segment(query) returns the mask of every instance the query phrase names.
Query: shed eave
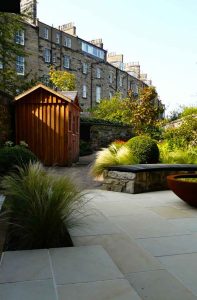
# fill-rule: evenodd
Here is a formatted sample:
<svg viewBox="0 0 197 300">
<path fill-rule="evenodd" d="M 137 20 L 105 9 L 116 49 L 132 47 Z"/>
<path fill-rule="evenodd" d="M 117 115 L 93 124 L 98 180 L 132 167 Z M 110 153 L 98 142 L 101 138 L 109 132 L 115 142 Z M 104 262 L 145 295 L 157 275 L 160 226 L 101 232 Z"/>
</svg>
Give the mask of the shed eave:
<svg viewBox="0 0 197 300">
<path fill-rule="evenodd" d="M 29 94 L 40 88 L 41 88 L 51 93 L 56 96 L 57 96 L 61 99 L 70 103 L 72 103 L 72 100 L 69 98 L 61 94 L 46 86 L 41 83 L 40 83 L 35 86 L 22 93 L 14 98 L 14 102 L 21 100 L 23 98 Z"/>
</svg>

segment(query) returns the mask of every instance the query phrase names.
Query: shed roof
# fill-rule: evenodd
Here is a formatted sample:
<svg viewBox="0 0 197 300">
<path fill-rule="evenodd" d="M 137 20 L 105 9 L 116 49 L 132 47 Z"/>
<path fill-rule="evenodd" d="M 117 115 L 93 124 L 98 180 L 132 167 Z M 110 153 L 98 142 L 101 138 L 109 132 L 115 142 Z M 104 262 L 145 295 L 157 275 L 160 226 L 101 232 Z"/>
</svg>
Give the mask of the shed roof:
<svg viewBox="0 0 197 300">
<path fill-rule="evenodd" d="M 67 95 L 64 94 L 60 92 L 55 91 L 52 89 L 46 86 L 41 83 L 40 83 L 35 86 L 22 93 L 15 97 L 14 101 L 16 101 L 20 100 L 24 97 L 31 93 L 40 88 L 45 90 L 51 93 L 52 94 L 57 96 L 63 100 L 64 100 L 71 103 L 73 102 L 72 98 L 71 98 Z"/>
<path fill-rule="evenodd" d="M 78 92 L 76 91 L 57 91 L 66 97 L 70 98 L 73 102 L 75 101 L 78 96 Z"/>
</svg>

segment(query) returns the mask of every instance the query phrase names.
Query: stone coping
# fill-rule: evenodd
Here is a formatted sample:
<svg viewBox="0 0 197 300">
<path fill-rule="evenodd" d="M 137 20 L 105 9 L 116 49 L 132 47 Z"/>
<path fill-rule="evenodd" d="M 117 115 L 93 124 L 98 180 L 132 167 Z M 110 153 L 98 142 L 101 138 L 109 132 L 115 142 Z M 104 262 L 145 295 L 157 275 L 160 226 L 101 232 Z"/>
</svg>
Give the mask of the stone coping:
<svg viewBox="0 0 197 300">
<path fill-rule="evenodd" d="M 132 165 L 128 165 L 114 166 L 110 166 L 106 168 L 109 171 L 128 172 L 135 173 L 144 172 L 163 171 L 197 171 L 197 164 L 136 164 Z"/>
</svg>

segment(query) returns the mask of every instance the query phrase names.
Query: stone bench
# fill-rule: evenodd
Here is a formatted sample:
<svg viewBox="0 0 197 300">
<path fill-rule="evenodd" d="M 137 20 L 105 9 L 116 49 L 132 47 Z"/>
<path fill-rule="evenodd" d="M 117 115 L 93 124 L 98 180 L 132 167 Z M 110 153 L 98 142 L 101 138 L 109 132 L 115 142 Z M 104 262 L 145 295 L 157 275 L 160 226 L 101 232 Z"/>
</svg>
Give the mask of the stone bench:
<svg viewBox="0 0 197 300">
<path fill-rule="evenodd" d="M 175 174 L 186 173 L 197 172 L 197 164 L 194 165 L 190 164 L 139 164 L 137 165 L 129 165 L 113 166 L 109 167 L 104 171 L 103 175 L 104 179 L 102 187 L 103 189 L 108 190 L 120 192 L 133 193 L 131 194 L 146 192 L 151 191 L 155 191 L 168 189 L 166 177 L 169 175 Z"/>
</svg>

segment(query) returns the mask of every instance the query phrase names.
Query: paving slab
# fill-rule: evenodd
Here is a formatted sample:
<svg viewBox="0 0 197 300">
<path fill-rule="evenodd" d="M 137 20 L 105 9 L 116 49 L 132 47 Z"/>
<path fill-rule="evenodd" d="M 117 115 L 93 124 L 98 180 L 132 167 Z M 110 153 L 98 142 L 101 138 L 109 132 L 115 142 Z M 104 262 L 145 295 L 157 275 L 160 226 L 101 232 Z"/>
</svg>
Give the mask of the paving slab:
<svg viewBox="0 0 197 300">
<path fill-rule="evenodd" d="M 176 226 L 171 224 L 166 220 L 155 213 L 148 209 L 143 208 L 136 210 L 132 211 L 130 215 L 126 216 L 121 216 L 109 217 L 110 220 L 117 225 L 123 230 L 130 235 L 135 238 L 161 237 L 162 236 L 172 236 L 176 235 L 189 234 L 190 232 L 182 227 Z"/>
<path fill-rule="evenodd" d="M 127 274 L 132 272 L 136 272 L 148 270 L 154 270 L 163 268 L 161 264 L 145 250 L 137 244 L 137 242 L 128 236 L 124 234 L 113 234 L 111 235 L 79 237 L 72 237 L 75 246 L 94 245 L 102 245 L 107 252 L 113 260 L 123 274 Z"/>
<path fill-rule="evenodd" d="M 179 281 L 175 277 L 165 270 L 157 270 L 155 271 L 149 271 L 145 272 L 133 273 L 127 276 L 127 278 L 131 284 L 135 289 L 142 299 L 147 300 L 195 300 L 196 296 Z"/>
<path fill-rule="evenodd" d="M 197 297 L 197 278 L 196 274 L 197 268 L 197 253 L 193 253 L 191 254 L 183 254 L 179 255 L 165 256 L 158 258 L 161 262 L 167 269 L 170 272 L 180 280 L 187 288 L 191 290 L 196 297 Z"/>
<path fill-rule="evenodd" d="M 3 252 L 0 268 L 0 283 L 13 282 L 33 280 L 37 280 L 46 279 L 52 278 L 52 275 L 50 267 L 49 259 L 48 250 L 44 249 L 38 250 L 13 251 Z"/>
<path fill-rule="evenodd" d="M 120 231 L 122 230 L 118 227 L 111 221 L 102 214 L 100 213 L 94 213 L 88 216 L 87 216 L 80 221 L 80 226 L 74 227 L 70 229 L 70 234 L 73 236 L 79 236 L 96 235 L 109 234 L 122 232 Z"/>
<path fill-rule="evenodd" d="M 57 299 L 55 291 L 52 280 L 43 280 L 39 281 L 32 281 L 20 282 L 12 283 L 0 284 L 0 299 L 3 300 L 52 300 L 56 300 Z"/>
<path fill-rule="evenodd" d="M 197 218 L 197 211 L 193 210 L 189 210 L 185 208 L 180 209 L 179 207 L 174 207 L 170 206 L 166 207 L 166 206 L 164 207 L 155 207 L 151 208 L 151 210 L 160 216 L 165 218 L 168 219 L 186 218 L 192 218 Z M 197 219 L 196 219 L 196 223 L 197 223 Z"/>
<path fill-rule="evenodd" d="M 181 219 L 176 219 L 170 220 L 170 222 L 174 227 L 174 225 L 177 226 L 181 227 L 186 230 L 187 230 L 191 233 L 193 233 L 197 232 L 197 219 L 195 218 L 179 218 Z"/>
<path fill-rule="evenodd" d="M 197 252 L 197 234 L 191 234 L 187 235 L 183 235 L 167 237 L 152 238 L 144 239 L 138 239 L 137 241 L 143 248 L 147 250 L 154 256 L 161 256 L 179 254 Z"/>
<path fill-rule="evenodd" d="M 79 247 L 61 248 L 49 249 L 54 273 L 56 284 L 79 283 L 88 282 L 102 280 L 122 278 L 124 277 L 105 250 L 100 246 L 88 246 L 86 247 Z"/>
<path fill-rule="evenodd" d="M 58 292 L 59 300 L 94 300 L 141 300 L 141 299 L 134 289 L 131 286 L 127 280 L 123 279 L 116 279 L 114 280 L 100 281 L 85 283 L 71 284 L 58 286 Z"/>
</svg>

